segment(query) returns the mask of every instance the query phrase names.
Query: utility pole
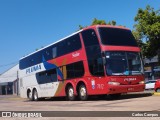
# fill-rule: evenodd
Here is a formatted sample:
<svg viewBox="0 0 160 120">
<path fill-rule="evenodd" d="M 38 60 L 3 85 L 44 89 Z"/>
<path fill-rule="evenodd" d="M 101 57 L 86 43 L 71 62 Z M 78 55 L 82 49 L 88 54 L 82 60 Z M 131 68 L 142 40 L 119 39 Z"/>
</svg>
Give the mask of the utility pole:
<svg viewBox="0 0 160 120">
<path fill-rule="evenodd" d="M 17 89 L 16 87 L 17 92 L 17 95 L 19 95 L 19 73 L 17 69 L 17 80 L 16 85 Z"/>
</svg>

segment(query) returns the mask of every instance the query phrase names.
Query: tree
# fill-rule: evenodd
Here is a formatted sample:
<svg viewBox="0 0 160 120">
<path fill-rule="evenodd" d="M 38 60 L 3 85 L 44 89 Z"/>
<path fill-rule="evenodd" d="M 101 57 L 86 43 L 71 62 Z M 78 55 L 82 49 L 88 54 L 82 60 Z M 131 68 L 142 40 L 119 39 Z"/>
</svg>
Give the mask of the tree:
<svg viewBox="0 0 160 120">
<path fill-rule="evenodd" d="M 95 18 L 94 18 L 91 24 L 92 25 L 111 25 L 115 26 L 116 25 L 116 21 L 113 20 L 108 22 L 107 24 L 105 20 L 99 20 Z M 79 29 L 81 29 L 86 28 L 81 25 L 79 25 Z M 86 25 L 86 27 L 87 27 L 87 26 Z"/>
<path fill-rule="evenodd" d="M 134 36 L 137 41 L 138 45 L 141 49 L 143 55 L 144 57 L 147 53 L 147 48 L 146 50 L 147 44 L 141 40 L 141 35 L 139 34 L 140 33 L 134 30 L 132 32 Z"/>
<path fill-rule="evenodd" d="M 138 41 L 139 44 L 142 49 L 143 55 L 148 58 L 150 58 L 158 54 L 160 54 L 159 52 L 160 50 L 160 10 L 155 10 L 148 5 L 144 10 L 140 8 L 139 9 L 137 15 L 136 14 L 134 21 L 135 19 L 136 24 L 134 25 L 134 29 L 133 33 L 135 37 Z M 160 55 L 159 56 L 160 58 Z"/>
<path fill-rule="evenodd" d="M 106 25 L 106 24 L 105 20 L 99 20 L 95 18 L 94 18 L 91 24 L 92 25 Z"/>
</svg>

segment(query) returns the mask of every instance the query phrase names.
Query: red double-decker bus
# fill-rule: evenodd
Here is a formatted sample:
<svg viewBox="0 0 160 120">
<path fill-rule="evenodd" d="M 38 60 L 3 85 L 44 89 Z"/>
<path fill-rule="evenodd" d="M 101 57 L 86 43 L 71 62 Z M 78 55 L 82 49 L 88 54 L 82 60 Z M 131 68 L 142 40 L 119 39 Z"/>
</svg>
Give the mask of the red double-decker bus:
<svg viewBox="0 0 160 120">
<path fill-rule="evenodd" d="M 119 96 L 123 93 L 143 91 L 145 87 L 144 82 L 144 73 L 142 59 L 140 55 L 140 49 L 137 44 L 135 39 L 129 29 L 123 27 L 104 25 L 96 25 L 94 26 L 90 26 L 79 31 L 39 50 L 24 57 L 20 59 L 19 66 L 20 85 L 21 89 L 20 94 L 23 97 L 27 97 L 31 100 L 35 100 L 36 101 L 41 98 L 50 97 L 55 97 L 66 96 L 70 100 L 74 100 L 77 95 L 80 100 L 87 100 L 88 96 L 93 95 L 109 95 L 113 97 Z"/>
</svg>

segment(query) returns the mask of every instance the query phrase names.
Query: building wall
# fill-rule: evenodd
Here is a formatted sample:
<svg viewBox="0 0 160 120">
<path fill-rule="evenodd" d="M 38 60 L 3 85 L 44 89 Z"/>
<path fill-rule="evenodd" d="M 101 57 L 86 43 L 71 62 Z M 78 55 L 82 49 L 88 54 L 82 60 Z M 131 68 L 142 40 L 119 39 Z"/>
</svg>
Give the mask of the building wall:
<svg viewBox="0 0 160 120">
<path fill-rule="evenodd" d="M 9 94 L 19 95 L 19 90 L 18 79 L 12 82 L 9 82 L 4 84 L 0 84 L 0 95 L 11 95 Z"/>
<path fill-rule="evenodd" d="M 19 95 L 19 83 L 18 82 L 19 80 L 18 79 L 14 81 L 13 84 L 13 94 L 18 95 Z"/>
<path fill-rule="evenodd" d="M 0 76 L 0 95 L 14 94 L 18 95 L 19 92 L 18 89 L 19 91 L 18 86 L 18 76 L 19 66 L 18 64 L 8 70 L 2 74 Z"/>
</svg>

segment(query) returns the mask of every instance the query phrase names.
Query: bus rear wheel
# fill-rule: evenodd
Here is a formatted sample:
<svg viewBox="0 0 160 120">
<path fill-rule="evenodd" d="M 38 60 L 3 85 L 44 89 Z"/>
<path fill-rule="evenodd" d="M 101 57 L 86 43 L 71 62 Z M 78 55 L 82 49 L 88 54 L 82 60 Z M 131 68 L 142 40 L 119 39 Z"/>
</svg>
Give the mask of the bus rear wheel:
<svg viewBox="0 0 160 120">
<path fill-rule="evenodd" d="M 36 89 L 33 91 L 33 99 L 34 101 L 38 101 L 38 93 Z"/>
<path fill-rule="evenodd" d="M 33 99 L 32 92 L 29 90 L 27 95 L 29 100 L 32 101 Z"/>
<path fill-rule="evenodd" d="M 75 100 L 74 90 L 72 86 L 68 86 L 67 91 L 67 100 L 71 101 Z"/>
<path fill-rule="evenodd" d="M 78 93 L 79 97 L 79 99 L 83 101 L 87 100 L 88 96 L 86 87 L 83 83 L 82 85 L 80 85 Z"/>
</svg>

